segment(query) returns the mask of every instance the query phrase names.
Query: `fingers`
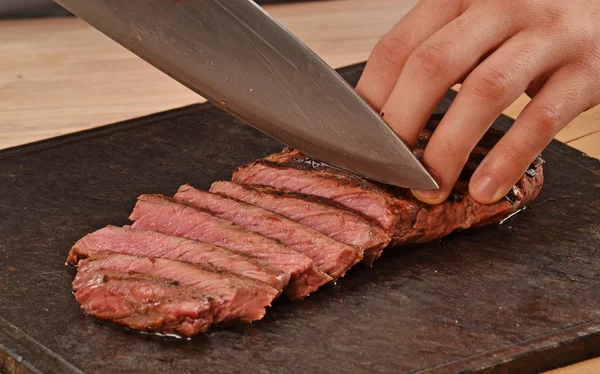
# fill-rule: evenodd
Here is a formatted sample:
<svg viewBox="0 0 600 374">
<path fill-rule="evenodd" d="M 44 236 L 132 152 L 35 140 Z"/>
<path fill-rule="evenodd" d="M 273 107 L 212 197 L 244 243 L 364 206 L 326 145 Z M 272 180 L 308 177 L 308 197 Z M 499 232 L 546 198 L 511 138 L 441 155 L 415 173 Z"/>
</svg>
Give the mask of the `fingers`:
<svg viewBox="0 0 600 374">
<path fill-rule="evenodd" d="M 472 177 L 469 186 L 469 191 L 472 197 L 480 203 L 489 204 L 497 201 L 503 197 L 522 176 L 530 164 L 541 152 L 561 129 L 574 119 L 577 115 L 586 110 L 592 105 L 591 100 L 585 99 L 594 95 L 588 87 L 589 77 L 582 73 L 572 65 L 568 65 L 556 72 L 544 85 L 539 92 L 521 113 L 512 127 L 485 158 Z"/>
<path fill-rule="evenodd" d="M 396 85 L 381 111 L 383 118 L 410 147 L 414 146 L 418 136 L 432 113 L 448 89 L 466 75 L 481 61 L 481 57 L 496 48 L 510 36 L 511 25 L 507 16 L 500 14 L 494 17 L 486 17 L 489 12 L 487 7 L 474 5 L 415 49 L 406 61 Z"/>
<path fill-rule="evenodd" d="M 525 92 L 530 98 L 534 97 L 540 90 L 546 82 L 550 76 L 550 72 L 543 74 L 532 81 L 528 87 Z"/>
<path fill-rule="evenodd" d="M 394 87 L 406 60 L 415 48 L 445 25 L 462 13 L 463 0 L 442 1 L 436 0 L 422 0 L 377 43 L 369 58 L 364 71 L 356 88 L 357 93 L 371 105 L 375 110 L 380 111 Z"/>
<path fill-rule="evenodd" d="M 434 204 L 444 201 L 451 192 L 472 150 L 498 116 L 525 91 L 533 78 L 553 68 L 554 60 L 548 43 L 544 43 L 529 32 L 524 32 L 515 36 L 499 48 L 467 77 L 455 100 L 432 136 L 424 152 L 423 161 L 430 171 L 436 175 L 440 189 L 435 191 L 412 191 L 416 198 L 427 203 Z"/>
</svg>

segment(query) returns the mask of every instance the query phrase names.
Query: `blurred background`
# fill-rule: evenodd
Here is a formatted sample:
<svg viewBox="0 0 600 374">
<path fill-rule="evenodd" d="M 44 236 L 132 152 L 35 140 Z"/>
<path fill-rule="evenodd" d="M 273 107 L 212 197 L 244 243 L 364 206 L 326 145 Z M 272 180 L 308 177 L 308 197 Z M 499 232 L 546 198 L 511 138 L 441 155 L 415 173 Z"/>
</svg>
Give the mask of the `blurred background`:
<svg viewBox="0 0 600 374">
<path fill-rule="evenodd" d="M 0 19 L 20 18 L 43 17 L 69 16 L 71 14 L 51 0 L 0 0 Z M 296 0 L 255 0 L 256 3 L 261 4 L 284 2 L 293 2 Z"/>
<path fill-rule="evenodd" d="M 0 18 L 15 18 L 38 17 L 44 17 L 65 16 L 70 14 L 51 0 L 0 0 Z"/>
</svg>

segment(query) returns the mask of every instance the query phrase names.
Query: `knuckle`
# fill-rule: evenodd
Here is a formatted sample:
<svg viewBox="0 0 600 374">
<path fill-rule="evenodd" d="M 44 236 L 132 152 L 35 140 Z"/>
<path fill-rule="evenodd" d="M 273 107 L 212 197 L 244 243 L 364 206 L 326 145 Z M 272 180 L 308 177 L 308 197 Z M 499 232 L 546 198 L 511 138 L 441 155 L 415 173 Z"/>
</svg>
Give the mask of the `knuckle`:
<svg viewBox="0 0 600 374">
<path fill-rule="evenodd" d="M 582 52 L 583 56 L 574 60 L 572 63 L 576 73 L 581 74 L 588 75 L 597 71 L 599 66 L 600 56 L 600 50 L 596 50 L 595 47 L 590 46 L 588 47 L 584 47 Z"/>
<path fill-rule="evenodd" d="M 447 139 L 440 142 L 436 147 L 437 148 L 436 152 L 441 160 L 442 159 L 447 160 L 452 159 L 456 159 L 458 155 L 460 155 L 462 150 L 459 146 L 458 141 L 454 141 L 451 139 Z"/>
<path fill-rule="evenodd" d="M 530 119 L 530 123 L 533 128 L 532 131 L 535 133 L 532 135 L 539 134 L 549 134 L 553 133 L 558 130 L 561 122 L 561 117 L 558 109 L 554 107 L 547 105 L 541 105 L 535 109 L 534 113 Z"/>
<path fill-rule="evenodd" d="M 506 144 L 502 149 L 499 156 L 501 163 L 505 165 L 510 165 L 514 166 L 526 163 L 527 161 L 527 152 L 522 149 L 514 144 Z"/>
<path fill-rule="evenodd" d="M 391 35 L 386 35 L 377 43 L 373 51 L 373 55 L 380 61 L 384 68 L 390 69 L 397 69 L 402 67 L 405 57 L 410 52 L 410 45 L 408 41 Z"/>
<path fill-rule="evenodd" d="M 468 35 L 473 29 L 474 23 L 478 21 L 472 18 L 474 17 L 464 14 L 463 15 L 453 20 L 452 24 L 453 26 L 453 30 L 456 34 L 461 35 Z"/>
<path fill-rule="evenodd" d="M 409 59 L 413 70 L 417 76 L 428 79 L 437 78 L 446 72 L 448 65 L 448 57 L 445 50 L 437 46 L 429 44 L 424 44 L 418 47 Z"/>
<path fill-rule="evenodd" d="M 510 95 L 513 89 L 513 84 L 508 75 L 496 69 L 489 69 L 480 73 L 476 73 L 473 77 L 470 85 L 470 91 L 473 98 L 476 102 L 485 103 L 499 101 Z"/>
<path fill-rule="evenodd" d="M 524 26 L 542 30 L 549 33 L 555 34 L 559 33 L 564 38 L 568 37 L 574 40 L 582 40 L 583 35 L 579 34 L 582 32 L 581 26 L 586 23 L 581 20 L 582 15 L 578 12 L 574 12 L 568 4 L 568 2 L 561 3 L 559 2 L 549 5 L 542 1 L 535 1 L 526 12 L 531 15 L 524 20 L 529 23 Z"/>
</svg>

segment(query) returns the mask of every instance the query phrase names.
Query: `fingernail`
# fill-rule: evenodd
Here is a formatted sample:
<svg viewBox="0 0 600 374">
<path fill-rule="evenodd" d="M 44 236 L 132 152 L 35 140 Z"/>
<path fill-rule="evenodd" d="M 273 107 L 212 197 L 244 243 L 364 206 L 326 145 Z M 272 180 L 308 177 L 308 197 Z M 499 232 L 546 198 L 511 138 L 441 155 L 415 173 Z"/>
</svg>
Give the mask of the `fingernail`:
<svg viewBox="0 0 600 374">
<path fill-rule="evenodd" d="M 472 188 L 473 192 L 478 200 L 493 201 L 499 189 L 499 185 L 496 179 L 493 175 L 489 174 L 485 174 L 478 177 L 472 182 Z"/>
<path fill-rule="evenodd" d="M 413 196 L 422 202 L 429 204 L 438 204 L 444 201 L 445 197 L 440 189 L 436 190 L 416 190 L 412 189 L 411 192 Z M 438 185 L 441 185 L 439 175 L 433 170 L 428 170 L 433 179 L 437 181 Z"/>
<path fill-rule="evenodd" d="M 441 202 L 440 200 L 443 200 L 441 194 L 439 190 L 411 190 L 412 194 L 419 200 L 426 203 L 431 204 L 437 204 Z"/>
</svg>

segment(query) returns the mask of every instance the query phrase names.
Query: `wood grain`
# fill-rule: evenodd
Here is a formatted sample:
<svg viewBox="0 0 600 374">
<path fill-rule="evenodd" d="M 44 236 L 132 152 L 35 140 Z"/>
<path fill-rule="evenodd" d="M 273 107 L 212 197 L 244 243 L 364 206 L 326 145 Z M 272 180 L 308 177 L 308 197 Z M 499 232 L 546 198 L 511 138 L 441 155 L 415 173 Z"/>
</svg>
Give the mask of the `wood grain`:
<svg viewBox="0 0 600 374">
<path fill-rule="evenodd" d="M 203 101 L 200 97 L 155 69 L 80 20 L 72 18 L 50 19 L 0 22 L 0 57 L 0 149 L 111 123 Z M 267 10 L 335 68 L 366 60 L 374 44 L 388 30 L 415 4 L 416 0 L 337 0 L 267 6 Z M 600 147 L 596 133 L 600 130 L 600 108 L 595 108 L 581 115 L 562 131 L 557 138 L 595 157 L 599 157 Z M 527 103 L 529 99 L 524 96 L 504 112 L 515 118 Z"/>
</svg>

